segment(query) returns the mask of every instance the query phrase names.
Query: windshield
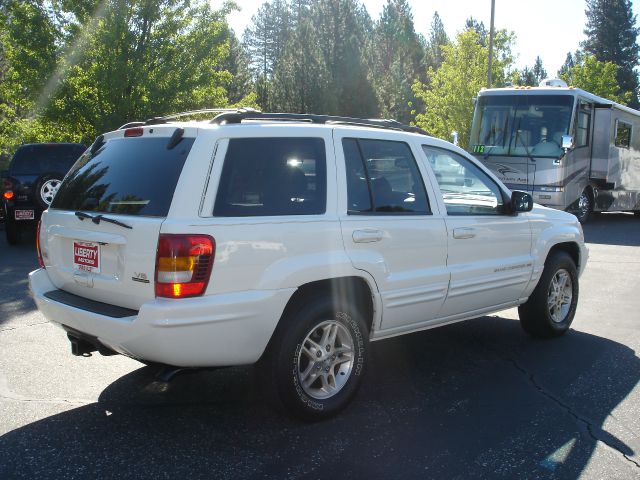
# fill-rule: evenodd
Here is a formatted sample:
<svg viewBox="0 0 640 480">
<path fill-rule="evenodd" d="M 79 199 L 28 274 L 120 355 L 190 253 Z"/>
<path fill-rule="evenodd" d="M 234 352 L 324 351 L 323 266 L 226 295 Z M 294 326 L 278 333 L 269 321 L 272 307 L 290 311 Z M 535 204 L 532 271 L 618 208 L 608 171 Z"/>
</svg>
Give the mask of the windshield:
<svg viewBox="0 0 640 480">
<path fill-rule="evenodd" d="M 22 146 L 17 150 L 13 158 L 10 168 L 11 173 L 15 175 L 50 173 L 59 173 L 64 175 L 85 150 L 85 146 L 78 144 L 33 144 Z"/>
<path fill-rule="evenodd" d="M 574 99 L 572 95 L 542 95 L 519 94 L 512 95 L 480 96 L 476 107 L 470 145 L 474 154 L 510 156 L 560 157 L 563 153 L 562 144 L 562 136 L 568 134 Z"/>
</svg>

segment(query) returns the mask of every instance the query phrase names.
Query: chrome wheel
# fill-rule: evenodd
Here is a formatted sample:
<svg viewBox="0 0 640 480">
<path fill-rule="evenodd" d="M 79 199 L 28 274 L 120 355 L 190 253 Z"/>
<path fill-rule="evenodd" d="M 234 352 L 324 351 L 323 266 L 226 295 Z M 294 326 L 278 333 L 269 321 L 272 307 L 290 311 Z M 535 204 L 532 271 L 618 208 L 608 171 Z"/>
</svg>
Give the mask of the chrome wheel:
<svg viewBox="0 0 640 480">
<path fill-rule="evenodd" d="M 50 179 L 43 184 L 40 190 L 40 195 L 44 203 L 48 206 L 50 205 L 61 184 L 61 180 L 55 179 Z"/>
<path fill-rule="evenodd" d="M 564 269 L 560 269 L 554 275 L 551 282 L 548 293 L 547 303 L 549 314 L 552 320 L 557 323 L 563 322 L 567 316 L 570 310 L 573 297 L 573 287 L 570 275 L 568 271 Z"/>
<path fill-rule="evenodd" d="M 590 196 L 586 190 L 582 192 L 576 203 L 575 215 L 581 223 L 585 221 L 588 217 L 592 207 Z"/>
<path fill-rule="evenodd" d="M 297 354 L 296 360 L 298 380 L 305 393 L 315 399 L 327 399 L 338 393 L 347 382 L 351 374 L 354 363 L 354 345 L 353 338 L 350 332 L 343 324 L 333 320 L 328 320 L 317 325 L 307 334 Z"/>
</svg>

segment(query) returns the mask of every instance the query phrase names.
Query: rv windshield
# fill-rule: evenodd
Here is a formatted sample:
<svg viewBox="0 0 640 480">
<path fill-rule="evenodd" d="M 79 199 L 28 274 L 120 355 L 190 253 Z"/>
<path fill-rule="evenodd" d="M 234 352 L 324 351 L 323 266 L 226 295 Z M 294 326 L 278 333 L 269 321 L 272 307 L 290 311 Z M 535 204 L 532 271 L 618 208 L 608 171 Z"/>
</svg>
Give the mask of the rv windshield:
<svg viewBox="0 0 640 480">
<path fill-rule="evenodd" d="M 563 153 L 561 137 L 569 132 L 570 122 L 574 99 L 572 95 L 535 95 L 524 91 L 520 94 L 508 95 L 480 96 L 476 107 L 470 144 L 473 153 L 488 156 L 492 155 L 538 157 L 560 157 Z"/>
</svg>

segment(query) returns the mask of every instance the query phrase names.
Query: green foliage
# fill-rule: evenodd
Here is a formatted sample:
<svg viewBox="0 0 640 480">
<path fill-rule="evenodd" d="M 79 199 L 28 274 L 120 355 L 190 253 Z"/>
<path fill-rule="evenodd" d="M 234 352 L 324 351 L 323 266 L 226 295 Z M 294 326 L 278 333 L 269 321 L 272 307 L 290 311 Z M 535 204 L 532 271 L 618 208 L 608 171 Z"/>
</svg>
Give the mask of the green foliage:
<svg viewBox="0 0 640 480">
<path fill-rule="evenodd" d="M 368 117 L 377 115 L 377 103 L 370 77 L 369 50 L 371 42 L 369 34 L 373 29 L 371 19 L 357 0 L 319 0 L 312 3 L 302 18 L 296 15 L 298 6 L 293 3 L 291 13 L 297 20 L 281 56 L 275 63 L 272 76 L 262 76 L 257 79 L 272 93 L 271 109 L 327 114 Z"/>
<path fill-rule="evenodd" d="M 592 55 L 586 55 L 582 58 L 582 62 L 573 66 L 566 73 L 561 74 L 561 78 L 569 85 L 582 89 L 594 94 L 622 104 L 627 104 L 631 98 L 631 92 L 621 92 L 617 80 L 617 74 L 619 67 L 612 62 L 603 62 L 599 61 Z"/>
<path fill-rule="evenodd" d="M 631 107 L 638 108 L 640 104 L 638 85 L 638 75 L 634 68 L 639 65 L 639 58 L 640 48 L 637 42 L 640 28 L 636 27 L 636 18 L 632 12 L 632 4 L 630 0 L 587 0 L 587 8 L 585 12 L 587 17 L 587 24 L 584 32 L 587 38 L 582 45 L 586 54 L 592 55 L 601 62 L 611 62 L 619 66 L 616 76 L 620 89 L 617 95 L 628 99 Z M 626 97 L 625 92 L 631 94 Z"/>
<path fill-rule="evenodd" d="M 27 142 L 45 141 L 53 138 L 61 133 L 58 125 L 47 125 L 35 116 L 35 103 L 38 97 L 38 93 L 45 85 L 48 77 L 55 67 L 56 51 L 55 43 L 57 39 L 56 31 L 40 1 L 18 1 L 8 0 L 0 4 L 0 155 L 6 159 L 20 143 Z M 69 139 L 69 135 L 64 135 L 64 140 Z"/>
<path fill-rule="evenodd" d="M 413 87 L 414 91 L 424 104 L 424 112 L 416 114 L 415 124 L 434 136 L 451 141 L 452 131 L 458 132 L 461 147 L 465 148 L 468 142 L 473 112 L 473 100 L 477 95 L 478 91 L 486 85 L 488 64 L 488 48 L 482 44 L 483 40 L 476 28 L 470 28 L 458 34 L 454 42 L 443 47 L 444 60 L 439 70 L 429 69 L 429 86 L 416 81 Z M 511 47 L 513 40 L 513 34 L 508 34 L 504 29 L 495 33 L 494 58 L 492 69 L 494 85 L 505 85 L 506 74 L 513 62 Z"/>
<path fill-rule="evenodd" d="M 547 73 L 543 66 L 541 58 L 537 56 L 533 68 L 525 67 L 521 70 L 515 69 L 511 72 L 509 76 L 513 85 L 524 86 L 538 86 L 543 79 L 547 78 Z"/>
<path fill-rule="evenodd" d="M 427 69 L 430 68 L 437 70 L 441 65 L 443 61 L 443 54 L 442 47 L 449 44 L 450 40 L 445 30 L 444 25 L 437 11 L 433 15 L 429 38 L 426 47 L 425 61 Z"/>
<path fill-rule="evenodd" d="M 425 50 L 420 38 L 415 31 L 411 9 L 406 0 L 389 0 L 384 7 L 380 20 L 376 24 L 373 37 L 373 54 L 374 61 L 373 68 L 376 73 L 372 77 L 379 103 L 381 116 L 385 118 L 392 118 L 408 124 L 412 118 L 410 105 L 416 102 L 411 87 L 414 82 L 424 78 L 425 66 L 423 62 L 425 55 Z M 440 46 L 434 45 L 434 53 Z"/>
<path fill-rule="evenodd" d="M 256 102 L 241 65 L 244 61 L 232 39 L 225 18 L 235 4 L 228 2 L 219 10 L 213 10 L 207 0 L 53 0 L 46 2 L 30 0 L 0 2 L 0 155 L 10 155 L 17 145 L 24 142 L 59 141 L 81 141 L 88 143 L 99 133 L 117 128 L 128 121 L 196 108 L 228 106 L 227 87 L 233 94 L 232 102 Z"/>
</svg>

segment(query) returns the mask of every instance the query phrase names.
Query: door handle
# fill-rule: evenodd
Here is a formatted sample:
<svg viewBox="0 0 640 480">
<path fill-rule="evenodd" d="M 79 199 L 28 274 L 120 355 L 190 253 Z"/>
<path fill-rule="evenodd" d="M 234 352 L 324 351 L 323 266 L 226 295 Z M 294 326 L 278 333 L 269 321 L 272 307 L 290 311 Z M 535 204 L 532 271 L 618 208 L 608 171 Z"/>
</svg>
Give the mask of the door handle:
<svg viewBox="0 0 640 480">
<path fill-rule="evenodd" d="M 368 243 L 377 242 L 383 239 L 383 232 L 380 230 L 354 230 L 352 236 L 354 243 Z"/>
<path fill-rule="evenodd" d="M 453 238 L 458 239 L 467 239 L 472 238 L 476 236 L 475 229 L 466 227 L 461 227 L 463 228 L 454 228 L 453 233 Z"/>
</svg>

